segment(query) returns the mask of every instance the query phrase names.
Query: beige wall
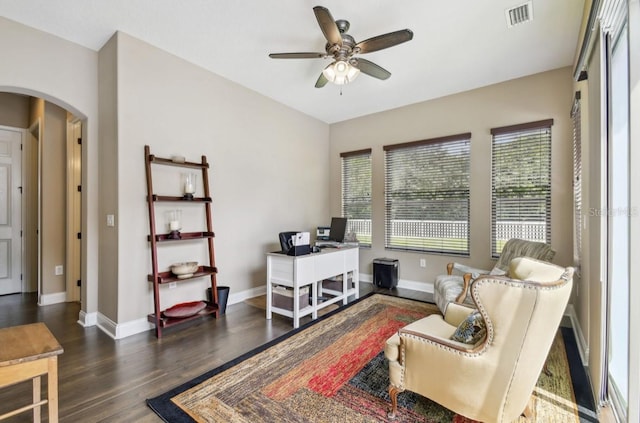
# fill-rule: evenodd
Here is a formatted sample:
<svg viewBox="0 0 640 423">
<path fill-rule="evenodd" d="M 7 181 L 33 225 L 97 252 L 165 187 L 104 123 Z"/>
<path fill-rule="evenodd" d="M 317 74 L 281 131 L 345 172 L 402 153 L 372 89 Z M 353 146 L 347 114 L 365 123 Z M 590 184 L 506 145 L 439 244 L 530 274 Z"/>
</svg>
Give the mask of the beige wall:
<svg viewBox="0 0 640 423">
<path fill-rule="evenodd" d="M 471 256 L 467 259 L 462 258 L 454 260 L 487 269 L 494 265 L 490 257 L 490 205 L 491 139 L 489 128 L 553 118 L 552 137 L 552 222 L 551 244 L 557 252 L 554 262 L 564 265 L 572 265 L 572 135 L 569 115 L 572 97 L 571 68 L 564 68 L 421 103 L 332 125 L 331 132 L 331 212 L 339 215 L 341 204 L 340 165 L 339 153 L 371 147 L 373 168 L 373 244 L 371 250 L 361 250 L 361 272 L 371 274 L 372 260 L 377 257 L 391 257 L 400 259 L 400 279 L 430 285 L 436 276 L 445 272 L 446 263 L 454 259 L 446 256 L 384 250 L 384 164 L 383 145 L 419 140 L 467 132 L 471 132 Z M 426 259 L 427 268 L 419 268 L 420 258 Z"/>
<path fill-rule="evenodd" d="M 100 73 L 97 53 L 0 17 L 0 54 L 14 65 L 0 67 L 0 91 L 39 96 L 85 119 L 83 222 L 83 311 L 99 311 L 118 323 L 144 317 L 152 305 L 146 275 L 151 267 L 147 242 L 148 224 L 145 202 L 139 199 L 145 194 L 142 148 L 147 143 L 157 155 L 180 154 L 194 159 L 205 153 L 212 164 L 211 185 L 214 196 L 214 219 L 220 284 L 232 286 L 232 294 L 264 285 L 264 252 L 277 248 L 277 232 L 291 229 L 310 230 L 340 212 L 339 152 L 373 146 L 374 167 L 383 169 L 382 145 L 468 131 L 472 132 L 472 171 L 475 183 L 472 187 L 471 258 L 461 261 L 484 267 L 493 265 L 487 253 L 489 202 L 489 127 L 554 117 L 553 246 L 558 250 L 557 263 L 571 264 L 571 214 L 570 123 L 568 118 L 572 95 L 569 69 L 562 69 L 328 126 L 123 34 L 116 45 L 106 46 L 100 53 Z M 377 223 L 373 249 L 362 251 L 362 272 L 371 274 L 371 260 L 382 255 L 401 258 L 401 279 L 427 283 L 443 270 L 450 257 L 392 252 L 383 249 L 383 176 L 380 170 L 374 173 L 374 219 Z M 101 116 L 104 125 L 98 142 L 98 74 L 101 82 Z M 204 284 L 195 283 L 183 296 L 201 295 Z M 116 229 L 105 228 L 105 214 L 116 214 Z M 98 164 L 102 162 L 103 185 L 98 186 Z M 427 259 L 427 269 L 418 268 L 419 257 Z M 178 301 L 181 294 L 170 294 L 167 301 Z M 98 160 L 98 149 L 111 159 Z"/>
<path fill-rule="evenodd" d="M 22 128 L 27 128 L 29 125 L 29 97 L 27 96 L 3 92 L 0 92 L 0 125 Z"/>
<path fill-rule="evenodd" d="M 99 52 L 99 117 L 100 125 L 99 136 L 100 140 L 99 149 L 101 159 L 99 172 L 100 180 L 99 186 L 100 194 L 99 204 L 100 216 L 105 216 L 109 214 L 116 214 L 118 202 L 118 162 L 117 153 L 118 149 L 117 92 L 117 37 L 114 35 Z M 98 295 L 98 306 L 100 313 L 117 323 L 118 319 L 118 234 L 115 228 L 103 224 L 99 226 L 100 250 L 100 265 Z"/>
<path fill-rule="evenodd" d="M 3 66 L 0 66 L 0 92 L 10 92 L 24 94 L 42 98 L 69 111 L 84 120 L 83 137 L 86 143 L 83 149 L 83 187 L 86 195 L 83 195 L 83 227 L 82 252 L 84 263 L 82 271 L 83 288 L 82 293 L 82 312 L 97 312 L 98 237 L 97 231 L 98 178 L 97 131 L 98 127 L 97 116 L 98 99 L 97 94 L 97 53 L 73 43 L 0 17 L 0 55 L 3 59 Z"/>
<path fill-rule="evenodd" d="M 205 153 L 212 165 L 211 173 L 217 264 L 220 270 L 219 283 L 230 286 L 232 293 L 260 292 L 265 280 L 265 252 L 278 248 L 277 233 L 283 230 L 312 230 L 329 218 L 328 149 L 329 129 L 327 125 L 127 36 L 117 47 L 106 47 L 102 53 L 99 76 L 99 53 L 0 17 L 0 53 L 10 66 L 0 66 L 0 91 L 30 95 L 44 99 L 69 111 L 83 120 L 83 281 L 81 322 L 91 324 L 90 314 L 102 315 L 116 323 L 143 320 L 152 307 L 151 291 L 145 277 L 150 271 L 150 253 L 146 238 L 148 231 L 144 176 L 143 145 L 150 144 L 157 155 L 179 154 L 196 159 Z M 165 306 L 185 299 L 204 298 L 205 281 L 189 283 L 165 296 Z M 105 114 L 105 128 L 98 138 L 98 75 L 102 81 L 101 112 Z M 103 227 L 107 213 L 116 214 L 115 234 Z M 167 262 L 179 261 L 169 248 L 165 257 Z M 102 175 L 108 178 L 100 187 L 98 174 L 102 164 Z"/>
<path fill-rule="evenodd" d="M 42 248 L 41 269 L 42 291 L 43 295 L 66 292 L 65 275 L 55 275 L 54 268 L 59 265 L 65 266 L 66 261 L 66 124 L 66 110 L 47 102 L 44 107 L 45 111 L 41 145 L 42 151 L 42 161 L 41 200 L 42 214 L 41 237 Z"/>
<path fill-rule="evenodd" d="M 115 52 L 117 79 L 111 78 L 110 84 L 115 84 L 116 117 L 109 116 L 106 130 L 117 136 L 117 147 L 109 147 L 103 163 L 110 169 L 117 169 L 117 176 L 109 179 L 118 185 L 116 198 L 102 197 L 99 220 L 104 221 L 106 213 L 116 211 L 118 245 L 104 245 L 107 251 L 117 253 L 117 275 L 101 273 L 101 284 L 118 287 L 118 323 L 143 318 L 152 310 L 151 288 L 146 279 L 151 270 L 150 248 L 146 238 L 149 232 L 143 147 L 149 144 L 153 153 L 161 157 L 180 155 L 197 162 L 201 155 L 206 155 L 210 164 L 210 179 L 219 285 L 231 286 L 231 295 L 265 287 L 266 274 L 265 253 L 279 248 L 278 232 L 291 229 L 311 231 L 329 218 L 329 126 L 125 34 L 118 33 L 116 50 L 109 44 L 108 67 L 113 71 L 113 56 Z M 161 250 L 161 270 L 166 270 L 171 263 L 191 259 L 204 260 L 204 244 L 164 245 Z M 179 289 L 163 290 L 162 308 L 184 300 L 204 298 L 207 279 L 182 284 Z M 180 190 L 179 175 L 165 169 L 154 180 L 156 191 L 167 194 Z M 202 220 L 197 211 L 183 205 L 183 231 L 196 230 Z M 112 107 L 113 96 L 101 99 L 101 107 Z M 158 214 L 158 226 L 164 223 L 164 215 Z M 111 161 L 111 154 L 117 154 L 117 165 Z M 113 242 L 109 236 L 100 243 Z"/>
</svg>

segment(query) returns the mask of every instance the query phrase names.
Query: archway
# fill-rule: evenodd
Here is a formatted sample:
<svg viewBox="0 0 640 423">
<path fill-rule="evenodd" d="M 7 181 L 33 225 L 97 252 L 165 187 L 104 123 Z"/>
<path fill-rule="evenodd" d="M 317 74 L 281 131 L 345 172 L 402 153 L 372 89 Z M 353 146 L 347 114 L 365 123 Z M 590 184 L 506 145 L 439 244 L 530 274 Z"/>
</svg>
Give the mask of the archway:
<svg viewBox="0 0 640 423">
<path fill-rule="evenodd" d="M 86 326 L 95 324 L 95 318 L 87 320 L 87 298 L 91 297 L 92 286 L 88 283 L 87 270 L 87 244 L 85 234 L 88 226 L 87 197 L 86 193 L 88 188 L 86 165 L 86 152 L 76 150 L 76 158 L 72 156 L 73 141 L 77 142 L 80 137 L 86 145 L 88 120 L 85 114 L 65 102 L 46 94 L 27 89 L 0 86 L 0 92 L 29 97 L 28 124 L 25 128 L 24 167 L 37 166 L 35 182 L 26 183 L 23 192 L 23 208 L 35 207 L 41 210 L 42 202 L 42 185 L 42 172 L 41 163 L 55 160 L 51 155 L 42 153 L 42 132 L 47 125 L 42 110 L 53 109 L 62 121 L 48 126 L 64 125 L 64 132 L 69 135 L 58 142 L 63 150 L 57 155 L 64 157 L 63 163 L 55 164 L 61 168 L 65 181 L 60 188 L 65 191 L 60 201 L 63 212 L 57 211 L 62 217 L 61 225 L 64 232 L 63 244 L 67 247 L 64 253 L 64 260 L 57 259 L 54 266 L 46 260 L 46 250 L 41 253 L 41 247 L 48 248 L 42 242 L 42 236 L 47 233 L 47 222 L 52 219 L 42 219 L 42 212 L 31 217 L 32 221 L 23 222 L 23 226 L 30 225 L 36 235 L 37 247 L 25 245 L 25 252 L 36 255 L 37 271 L 27 272 L 26 277 L 37 277 L 40 281 L 42 272 L 55 273 L 63 281 L 61 292 L 48 293 L 38 284 L 38 303 L 43 305 L 67 301 L 80 301 L 82 310 L 79 317 L 79 323 Z M 29 243 L 28 238 L 29 229 L 25 227 L 25 244 Z M 23 258 L 23 270 L 29 258 L 26 254 Z M 78 281 L 81 281 L 83 295 L 79 294 Z M 74 195 L 80 196 L 75 202 L 68 200 Z M 66 176 L 73 176 L 74 168 L 77 172 L 75 180 Z M 75 257 L 70 257 L 71 251 L 75 251 Z M 45 216 L 52 212 L 48 207 Z M 75 213 L 70 207 L 77 207 Z M 73 290 L 76 286 L 75 296 Z M 45 174 L 45 186 L 47 178 Z M 73 245 L 74 239 L 77 245 Z M 43 268 L 45 262 L 47 267 Z"/>
</svg>

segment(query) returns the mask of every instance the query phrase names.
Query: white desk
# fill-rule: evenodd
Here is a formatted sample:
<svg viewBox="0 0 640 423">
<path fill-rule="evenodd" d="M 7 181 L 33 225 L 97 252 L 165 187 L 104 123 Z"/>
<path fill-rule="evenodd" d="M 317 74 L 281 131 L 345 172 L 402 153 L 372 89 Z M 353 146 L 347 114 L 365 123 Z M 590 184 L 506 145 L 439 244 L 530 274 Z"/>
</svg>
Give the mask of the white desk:
<svg viewBox="0 0 640 423">
<path fill-rule="evenodd" d="M 267 301 L 266 318 L 271 320 L 272 312 L 293 318 L 293 327 L 298 329 L 300 317 L 311 314 L 313 319 L 316 319 L 318 310 L 341 300 L 343 304 L 347 304 L 349 296 L 359 297 L 359 247 L 344 247 L 340 248 L 326 248 L 317 253 L 299 256 L 290 256 L 280 253 L 267 253 Z M 293 288 L 293 304 L 291 310 L 273 307 L 272 298 L 273 284 Z M 342 275 L 342 291 L 323 289 L 321 285 L 322 280 L 331 278 Z M 300 304 L 300 288 L 311 285 L 311 293 L 312 305 Z M 324 293 L 333 295 L 330 299 L 319 303 L 317 298 Z M 349 273 L 351 273 L 352 287 L 350 282 Z"/>
</svg>

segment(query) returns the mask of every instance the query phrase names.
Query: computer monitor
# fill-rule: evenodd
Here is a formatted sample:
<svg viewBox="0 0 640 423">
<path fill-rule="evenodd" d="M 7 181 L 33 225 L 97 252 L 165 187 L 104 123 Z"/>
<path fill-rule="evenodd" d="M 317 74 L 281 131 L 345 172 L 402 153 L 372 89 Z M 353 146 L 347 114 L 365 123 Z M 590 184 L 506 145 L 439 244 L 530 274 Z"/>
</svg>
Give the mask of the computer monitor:
<svg viewBox="0 0 640 423">
<path fill-rule="evenodd" d="M 330 240 L 337 242 L 342 243 L 344 240 L 347 224 L 347 218 L 341 217 L 332 217 L 329 235 Z"/>
</svg>

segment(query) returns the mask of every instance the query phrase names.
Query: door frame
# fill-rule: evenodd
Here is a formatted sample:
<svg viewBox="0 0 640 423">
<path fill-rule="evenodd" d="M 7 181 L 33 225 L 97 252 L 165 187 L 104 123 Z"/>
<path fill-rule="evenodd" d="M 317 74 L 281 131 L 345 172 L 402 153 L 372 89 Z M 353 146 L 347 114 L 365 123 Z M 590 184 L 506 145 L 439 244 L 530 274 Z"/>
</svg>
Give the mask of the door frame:
<svg viewBox="0 0 640 423">
<path fill-rule="evenodd" d="M 41 264 L 42 250 L 41 235 L 41 225 L 42 217 L 41 204 L 42 150 L 41 146 L 42 132 L 42 128 L 41 119 L 38 117 L 28 129 L 30 145 L 26 147 L 32 153 L 29 157 L 25 154 L 23 154 L 24 161 L 28 160 L 31 156 L 35 156 L 36 163 L 28 162 L 23 164 L 23 172 L 29 171 L 31 167 L 35 166 L 36 170 L 36 177 L 27 179 L 37 186 L 30 186 L 24 191 L 31 195 L 23 196 L 24 208 L 35 208 L 37 211 L 36 222 L 32 222 L 27 219 L 25 222 L 29 224 L 35 223 L 35 227 L 30 227 L 25 230 L 25 238 L 32 235 L 31 231 L 35 230 L 36 245 L 29 248 L 25 253 L 29 253 L 29 256 L 35 254 L 35 258 L 27 258 L 27 254 L 23 255 L 23 262 L 30 260 L 36 264 L 32 267 L 36 274 L 34 279 L 30 269 L 26 274 L 30 284 L 30 288 L 36 287 L 38 303 L 39 305 L 42 291 L 42 284 L 41 277 L 42 273 Z M 31 198 L 33 198 L 36 204 L 31 204 Z M 32 195 L 35 191 L 35 196 Z"/>
<path fill-rule="evenodd" d="M 81 173 L 82 157 L 81 145 L 82 135 L 82 123 L 80 119 L 73 117 L 67 120 L 67 191 L 66 212 L 67 238 L 66 247 L 66 301 L 80 302 L 81 296 L 81 287 L 77 284 L 81 279 L 81 240 L 78 236 L 82 230 L 82 177 Z"/>
</svg>

